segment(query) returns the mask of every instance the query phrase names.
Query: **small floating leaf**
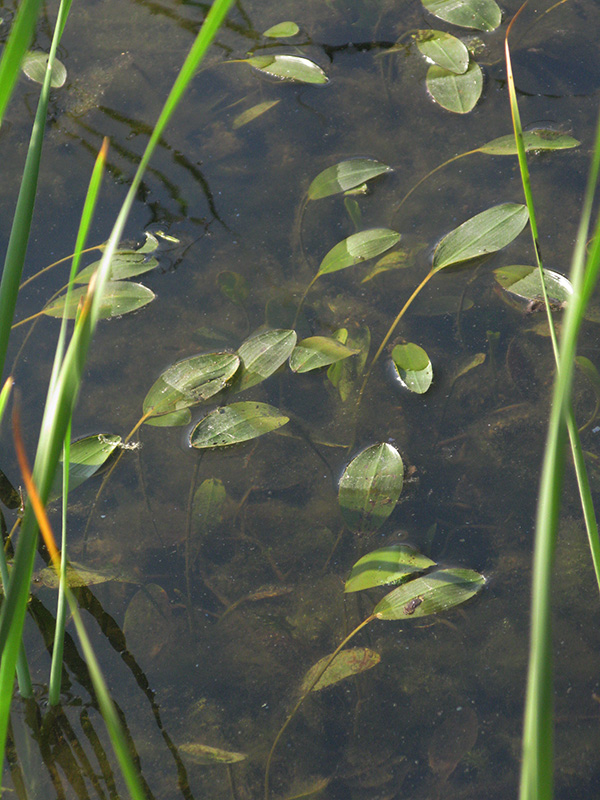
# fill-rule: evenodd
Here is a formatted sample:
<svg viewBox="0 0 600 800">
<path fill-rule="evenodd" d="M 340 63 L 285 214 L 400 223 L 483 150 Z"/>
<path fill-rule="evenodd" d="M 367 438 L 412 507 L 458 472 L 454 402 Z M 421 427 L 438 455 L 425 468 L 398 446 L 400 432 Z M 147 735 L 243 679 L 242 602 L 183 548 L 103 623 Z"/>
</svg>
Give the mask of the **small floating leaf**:
<svg viewBox="0 0 600 800">
<path fill-rule="evenodd" d="M 328 78 L 319 66 L 310 60 L 303 57 L 287 55 L 274 55 L 272 56 L 256 56 L 243 60 L 254 68 L 280 79 L 312 84 L 328 84 Z"/>
<path fill-rule="evenodd" d="M 236 372 L 241 361 L 236 354 L 225 353 L 213 353 L 193 356 L 176 363 L 165 370 L 151 388 L 143 401 L 143 415 L 150 413 L 154 416 L 167 415 L 187 409 L 213 396 L 223 388 Z"/>
<path fill-rule="evenodd" d="M 233 764 L 245 760 L 248 756 L 243 753 L 235 752 L 213 747 L 199 743 L 186 743 L 179 746 L 180 751 L 190 757 L 193 762 L 203 765 L 218 764 Z"/>
<path fill-rule="evenodd" d="M 234 130 L 244 126 L 260 116 L 272 108 L 280 102 L 280 100 L 276 100 L 272 101 L 268 101 L 260 103 L 248 109 L 235 117 L 232 126 Z"/>
<path fill-rule="evenodd" d="M 469 62 L 469 53 L 464 43 L 454 36 L 446 32 L 435 30 L 420 30 L 415 36 L 418 48 L 422 55 L 438 66 L 457 74 L 462 74 L 466 72 Z"/>
<path fill-rule="evenodd" d="M 21 64 L 21 68 L 25 75 L 33 81 L 43 85 L 49 57 L 46 53 L 38 51 L 27 51 Z M 55 57 L 52 70 L 51 83 L 51 88 L 59 88 L 63 86 L 66 80 L 67 74 L 67 70 L 62 62 Z"/>
<path fill-rule="evenodd" d="M 481 95 L 483 86 L 483 76 L 480 66 L 475 62 L 471 62 L 464 74 L 456 74 L 451 71 L 435 65 L 430 67 L 427 72 L 426 81 L 427 88 L 432 98 L 441 106 L 450 112 L 463 114 L 468 113 L 474 108 Z"/>
<path fill-rule="evenodd" d="M 299 26 L 293 21 L 285 21 L 272 26 L 263 32 L 263 36 L 271 38 L 289 38 L 298 34 L 299 30 Z"/>
<path fill-rule="evenodd" d="M 485 31 L 495 30 L 501 23 L 501 11 L 495 0 L 422 0 L 424 6 L 430 13 L 447 22 L 460 26 Z"/>
<path fill-rule="evenodd" d="M 526 265 L 511 265 L 494 270 L 494 275 L 498 283 L 507 291 L 519 297 L 529 300 L 542 299 L 542 287 L 538 268 Z M 549 299 L 554 302 L 565 303 L 570 299 L 573 293 L 573 286 L 566 277 L 555 271 L 544 269 L 544 282 Z"/>
<path fill-rule="evenodd" d="M 111 259 L 109 279 L 113 281 L 118 281 L 137 276 L 151 271 L 157 267 L 159 263 L 157 259 L 153 257 L 148 258 L 146 254 L 140 251 L 130 250 L 117 250 Z M 88 283 L 92 276 L 96 271 L 102 261 L 97 260 L 80 271 L 75 278 L 75 282 L 79 284 Z"/>
<path fill-rule="evenodd" d="M 380 228 L 362 231 L 354 234 L 338 243 L 326 254 L 319 267 L 317 275 L 322 275 L 338 271 L 362 262 L 381 254 L 395 245 L 400 238 L 400 234 L 389 229 Z"/>
<path fill-rule="evenodd" d="M 580 142 L 569 135 L 560 133 L 550 129 L 536 129 L 529 131 L 523 132 L 523 141 L 526 151 L 539 151 L 569 149 L 579 146 Z M 514 134 L 510 134 L 497 138 L 478 148 L 478 152 L 494 155 L 517 155 L 517 149 Z"/>
<path fill-rule="evenodd" d="M 257 384 L 269 377 L 289 358 L 296 344 L 297 336 L 294 330 L 276 329 L 260 333 L 249 338 L 239 347 L 238 351 L 242 367 L 236 386 L 236 391 L 241 391 Z"/>
<path fill-rule="evenodd" d="M 303 340 L 296 345 L 290 357 L 290 369 L 294 372 L 302 373 L 333 364 L 358 353 L 357 349 L 351 349 L 335 339 L 321 336 L 315 336 Z"/>
<path fill-rule="evenodd" d="M 139 578 L 118 565 L 108 569 L 91 569 L 75 562 L 70 562 L 66 569 L 68 587 L 77 588 L 93 585 L 97 585 L 113 581 L 118 582 L 140 584 Z M 38 572 L 34 577 L 34 581 L 40 583 L 49 588 L 59 588 L 59 576 L 53 567 L 46 567 Z"/>
<path fill-rule="evenodd" d="M 430 388 L 433 378 L 433 372 L 431 362 L 424 349 L 413 343 L 408 343 L 404 345 L 396 345 L 392 351 L 392 363 L 403 386 L 413 393 L 423 394 Z"/>
<path fill-rule="evenodd" d="M 402 458 L 396 449 L 388 443 L 381 443 L 369 447 L 353 459 L 344 471 L 339 483 L 339 502 L 343 518 L 349 528 L 357 533 L 373 532 L 381 526 L 394 510 L 402 489 L 404 472 Z"/>
<path fill-rule="evenodd" d="M 380 655 L 376 652 L 367 648 L 356 647 L 341 651 L 323 673 L 315 685 L 311 688 L 312 683 L 330 659 L 331 654 L 322 658 L 308 671 L 303 680 L 300 690 L 300 694 L 305 694 L 309 691 L 319 691 L 342 680 L 370 669 L 378 664 L 381 659 Z"/>
<path fill-rule="evenodd" d="M 412 573 L 425 570 L 435 565 L 434 561 L 423 555 L 410 545 L 393 545 L 373 551 L 357 561 L 353 567 L 343 590 L 347 593 L 359 591 L 379 586 L 387 585 L 399 582 Z"/>
<path fill-rule="evenodd" d="M 497 251 L 512 242 L 521 232 L 527 223 L 528 215 L 526 207 L 521 204 L 507 203 L 495 206 L 471 218 L 445 236 L 435 250 L 433 261 L 433 269 L 437 271 L 451 265 Z"/>
<path fill-rule="evenodd" d="M 226 270 L 219 273 L 217 277 L 217 284 L 222 294 L 234 304 L 240 306 L 244 306 L 249 294 L 249 288 L 248 283 L 242 275 L 233 271 Z"/>
<path fill-rule="evenodd" d="M 473 570 L 460 568 L 438 570 L 404 584 L 393 590 L 378 603 L 373 612 L 376 617 L 383 620 L 394 620 L 421 617 L 447 610 L 466 601 L 477 593 L 485 584 L 485 578 Z"/>
<path fill-rule="evenodd" d="M 129 282 L 114 282 L 108 281 L 105 287 L 99 311 L 99 318 L 104 319 L 120 316 L 138 310 L 151 302 L 155 297 L 154 293 L 146 287 L 140 284 Z M 66 315 L 68 319 L 75 319 L 79 303 L 86 295 L 89 287 L 85 286 L 75 290 L 71 293 L 70 300 Z M 50 302 L 41 312 L 53 317 L 62 317 L 65 306 L 66 294 Z"/>
<path fill-rule="evenodd" d="M 374 159 L 363 158 L 343 161 L 326 169 L 314 178 L 308 189 L 308 199 L 313 200 L 323 198 L 352 189 L 375 177 L 392 171 L 392 168 Z"/>
<path fill-rule="evenodd" d="M 94 434 L 72 442 L 70 448 L 69 471 L 69 492 L 80 485 L 95 474 L 106 462 L 121 442 L 121 437 L 117 435 L 103 434 Z M 50 494 L 51 499 L 60 497 L 62 493 L 62 475 L 63 463 L 61 458 Z"/>
<path fill-rule="evenodd" d="M 228 446 L 253 439 L 278 428 L 286 424 L 289 420 L 288 416 L 283 415 L 275 408 L 264 403 L 252 402 L 239 402 L 225 407 L 216 409 L 201 420 L 193 429 L 190 436 L 190 445 L 198 449 Z"/>
</svg>

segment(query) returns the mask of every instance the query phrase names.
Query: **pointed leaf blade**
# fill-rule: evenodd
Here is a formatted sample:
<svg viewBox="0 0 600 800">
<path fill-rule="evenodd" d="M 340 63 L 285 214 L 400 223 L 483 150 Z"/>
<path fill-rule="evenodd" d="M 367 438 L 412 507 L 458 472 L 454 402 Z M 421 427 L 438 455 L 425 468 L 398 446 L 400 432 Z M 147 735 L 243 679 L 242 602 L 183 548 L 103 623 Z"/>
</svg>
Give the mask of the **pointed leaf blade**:
<svg viewBox="0 0 600 800">
<path fill-rule="evenodd" d="M 249 338 L 239 347 L 238 352 L 241 362 L 241 371 L 234 390 L 239 392 L 263 381 L 275 372 L 290 356 L 297 342 L 297 336 L 294 330 L 276 329 L 260 333 Z"/>
<path fill-rule="evenodd" d="M 423 555 L 410 545 L 400 544 L 378 549 L 364 556 L 355 563 L 345 584 L 344 592 L 349 593 L 399 582 L 414 572 L 423 571 L 435 565 L 434 561 Z"/>
<path fill-rule="evenodd" d="M 298 34 L 299 30 L 299 26 L 293 21 L 284 21 L 272 26 L 263 32 L 263 36 L 270 38 L 290 38 Z"/>
<path fill-rule="evenodd" d="M 257 104 L 236 116 L 232 124 L 232 128 L 235 130 L 240 128 L 248 124 L 264 114 L 279 103 L 281 100 L 276 100 L 272 101 L 268 101 Z"/>
<path fill-rule="evenodd" d="M 326 169 L 317 175 L 311 183 L 308 190 L 308 199 L 313 200 L 320 199 L 347 191 L 361 185 L 367 181 L 380 175 L 393 171 L 391 167 L 374 159 L 353 159 L 340 162 Z"/>
<path fill-rule="evenodd" d="M 483 76 L 480 66 L 475 62 L 471 62 L 464 74 L 457 74 L 449 70 L 435 65 L 430 67 L 427 73 L 426 80 L 427 89 L 434 101 L 447 110 L 454 113 L 465 114 L 470 112 L 475 106 L 481 95 L 483 87 Z"/>
<path fill-rule="evenodd" d="M 540 274 L 538 268 L 526 265 L 510 265 L 494 270 L 494 275 L 497 282 L 508 292 L 524 299 L 531 300 L 541 300 L 543 296 Z M 555 271 L 544 269 L 544 282 L 549 299 L 559 303 L 567 303 L 573 295 L 573 287 L 568 278 Z"/>
<path fill-rule="evenodd" d="M 303 373 L 330 365 L 357 354 L 359 350 L 350 348 L 333 338 L 319 336 L 315 336 L 303 340 L 296 345 L 289 359 L 290 369 L 294 372 Z"/>
<path fill-rule="evenodd" d="M 70 447 L 69 470 L 69 492 L 73 490 L 95 474 L 106 462 L 122 441 L 120 435 L 100 434 L 94 434 L 72 442 Z M 56 499 L 62 495 L 62 460 L 61 458 L 50 494 L 50 499 Z"/>
<path fill-rule="evenodd" d="M 411 618 L 418 618 L 445 611 L 468 600 L 480 591 L 486 583 L 484 576 L 473 570 L 461 568 L 439 570 L 399 586 L 383 598 L 374 609 L 373 614 L 381 620 L 395 620 Z"/>
<path fill-rule="evenodd" d="M 381 254 L 395 245 L 400 240 L 400 234 L 392 230 L 383 228 L 377 228 L 358 232 L 343 240 L 336 245 L 326 254 L 319 267 L 317 275 L 321 275 L 335 272 L 362 262 Z"/>
<path fill-rule="evenodd" d="M 322 69 L 315 63 L 304 57 L 288 55 L 275 55 L 273 56 L 256 56 L 244 60 L 256 69 L 272 76 L 285 80 L 311 84 L 328 84 L 328 78 Z"/>
<path fill-rule="evenodd" d="M 454 36 L 446 32 L 435 30 L 419 30 L 415 37 L 418 49 L 425 58 L 437 65 L 456 74 L 462 74 L 466 72 L 469 62 L 469 53 L 464 43 Z"/>
<path fill-rule="evenodd" d="M 367 648 L 357 647 L 341 651 L 323 673 L 314 686 L 312 686 L 313 682 L 331 658 L 331 654 L 320 659 L 306 674 L 301 685 L 300 692 L 303 696 L 309 691 L 319 691 L 337 683 L 346 678 L 351 677 L 374 667 L 380 662 L 381 658 L 378 653 Z"/>
<path fill-rule="evenodd" d="M 179 750 L 187 755 L 194 763 L 203 765 L 220 764 L 231 764 L 243 761 L 248 757 L 247 754 L 222 749 L 195 742 L 183 744 L 179 746 Z"/>
<path fill-rule="evenodd" d="M 195 426 L 190 435 L 190 445 L 195 448 L 202 449 L 229 446 L 250 440 L 277 429 L 286 424 L 289 420 L 288 416 L 283 415 L 275 408 L 264 403 L 252 402 L 239 402 L 216 410 L 210 413 Z"/>
<path fill-rule="evenodd" d="M 580 142 L 569 135 L 549 129 L 536 129 L 522 133 L 525 151 L 546 151 L 568 149 L 579 146 Z M 493 140 L 478 148 L 478 152 L 494 155 L 517 155 L 517 149 L 514 134 L 509 134 Z"/>
<path fill-rule="evenodd" d="M 501 11 L 495 0 L 422 0 L 423 4 L 428 11 L 437 17 L 449 23 L 464 27 L 485 31 L 495 30 L 501 23 Z"/>
<path fill-rule="evenodd" d="M 129 282 L 113 282 L 109 281 L 106 285 L 99 311 L 99 319 L 106 319 L 119 316 L 138 310 L 151 302 L 155 297 L 154 293 L 146 287 L 140 284 Z M 79 303 L 87 294 L 89 288 L 85 286 L 72 291 L 66 313 L 67 319 L 75 319 Z M 49 316 L 61 318 L 64 312 L 66 295 L 63 295 L 48 304 L 41 312 Z"/>
</svg>

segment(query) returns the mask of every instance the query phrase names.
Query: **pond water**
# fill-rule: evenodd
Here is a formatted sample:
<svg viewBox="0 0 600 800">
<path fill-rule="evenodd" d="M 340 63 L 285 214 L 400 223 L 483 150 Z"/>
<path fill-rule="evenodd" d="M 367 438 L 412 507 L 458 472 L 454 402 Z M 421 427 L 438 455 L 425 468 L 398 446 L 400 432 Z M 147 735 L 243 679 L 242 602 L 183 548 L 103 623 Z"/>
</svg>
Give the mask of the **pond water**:
<svg viewBox="0 0 600 800">
<path fill-rule="evenodd" d="M 304 674 L 371 612 L 382 591 L 344 595 L 344 582 L 357 558 L 379 547 L 408 542 L 441 565 L 469 567 L 486 575 L 486 589 L 462 608 L 422 619 L 371 623 L 353 643 L 377 651 L 382 661 L 366 673 L 309 697 L 274 752 L 271 796 L 364 800 L 403 798 L 507 798 L 517 794 L 528 637 L 529 585 L 536 496 L 553 370 L 545 319 L 499 289 L 493 270 L 506 265 L 534 263 L 527 230 L 507 250 L 435 276 L 398 327 L 389 346 L 408 340 L 426 348 L 435 379 L 426 395 L 408 394 L 391 376 L 387 349 L 370 378 L 359 410 L 354 389 L 344 401 L 323 370 L 299 375 L 283 370 L 239 396 L 280 407 L 294 423 L 249 443 L 202 453 L 187 446 L 188 429 L 142 426 L 137 450 L 127 451 L 99 495 L 99 477 L 73 492 L 70 513 L 70 558 L 93 569 L 120 569 L 129 578 L 78 590 L 88 629 L 137 754 L 149 798 L 260 798 L 269 748 L 297 697 Z M 367 279 L 369 264 L 321 277 L 309 291 L 297 327 L 299 337 L 370 331 L 372 355 L 404 302 L 429 270 L 434 247 L 443 235 L 490 205 L 523 200 L 516 159 L 473 154 L 447 166 L 419 186 L 398 209 L 404 195 L 435 166 L 511 131 L 503 57 L 504 33 L 520 2 L 505 0 L 501 27 L 479 34 L 437 21 L 416 1 L 236 4 L 163 140 L 128 223 L 127 238 L 140 245 L 146 231 L 162 231 L 179 241 L 160 240 L 158 269 L 139 279 L 157 298 L 139 312 L 100 323 L 74 424 L 76 436 L 99 432 L 125 435 L 137 424 L 148 388 L 170 364 L 197 353 L 236 348 L 261 326 L 290 328 L 298 302 L 327 250 L 356 230 L 341 194 L 301 206 L 310 181 L 327 166 L 355 157 L 376 159 L 394 168 L 355 198 L 360 228 L 389 227 L 401 233 L 402 266 Z M 107 175 L 90 243 L 106 240 L 155 119 L 208 8 L 204 2 L 85 0 L 74 5 L 59 55 L 68 70 L 67 85 L 53 94 L 26 278 L 72 251 L 88 177 L 103 135 L 111 138 Z M 513 29 L 512 45 L 523 125 L 571 133 L 581 146 L 530 159 L 545 265 L 567 273 L 593 139 L 600 79 L 597 44 L 600 10 L 595 0 L 571 0 L 557 4 L 532 2 Z M 3 785 L 20 797 L 75 798 L 126 796 L 74 636 L 66 645 L 63 707 L 49 713 L 46 692 L 56 591 L 37 580 L 25 632 L 36 699 L 15 699 Z M 600 709 L 598 603 L 574 481 L 567 469 L 555 588 L 557 798 L 595 797 L 600 786 Z M 339 477 L 352 457 L 377 441 L 394 444 L 405 463 L 405 488 L 391 516 L 373 536 L 359 538 L 344 528 L 337 497 Z M 410 34 L 424 28 L 448 29 L 473 45 L 485 79 L 481 100 L 470 114 L 452 114 L 433 102 L 424 85 L 427 67 Z M 28 447 L 34 447 L 59 322 L 45 317 L 16 329 L 9 358 L 20 386 Z M 1 241 L 6 242 L 39 87 L 22 77 L 0 136 L 3 158 Z M 279 82 L 240 62 L 249 52 L 303 55 L 321 65 L 330 80 L 324 87 Z M 65 284 L 67 264 L 28 284 L 21 292 L 16 319 L 32 316 Z M 599 454 L 593 388 L 578 374 L 575 407 L 592 469 Z M 193 510 L 197 487 L 222 485 L 225 496 L 219 521 L 207 527 Z M 196 743 L 248 755 L 233 766 L 196 764 L 181 745 Z M 584 325 L 579 352 L 598 365 L 597 321 Z M 268 40 L 261 33 L 282 20 L 296 20 L 301 32 L 292 40 Z M 248 289 L 235 303 L 220 289 L 225 273 L 235 273 Z M 54 3 L 38 25 L 35 48 L 48 50 Z M 269 100 L 278 103 L 244 126 L 233 125 L 240 113 Z M 16 485 L 20 481 L 5 430 L 2 468 Z M 192 411 L 194 422 L 218 405 L 217 398 Z M 15 4 L 0 3 L 7 35 Z"/>
</svg>

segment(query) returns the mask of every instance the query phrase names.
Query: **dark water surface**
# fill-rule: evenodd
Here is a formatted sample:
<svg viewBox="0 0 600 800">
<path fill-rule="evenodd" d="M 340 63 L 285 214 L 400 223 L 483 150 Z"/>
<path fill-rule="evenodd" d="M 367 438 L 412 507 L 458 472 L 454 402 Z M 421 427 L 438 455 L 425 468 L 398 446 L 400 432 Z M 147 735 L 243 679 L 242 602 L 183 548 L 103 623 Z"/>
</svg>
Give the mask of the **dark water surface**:
<svg viewBox="0 0 600 800">
<path fill-rule="evenodd" d="M 436 277 L 404 319 L 392 341 L 417 341 L 432 358 L 435 380 L 427 395 L 408 395 L 397 388 L 383 359 L 371 377 L 355 433 L 355 395 L 343 403 L 324 372 L 278 374 L 239 397 L 272 403 L 293 416 L 295 424 L 238 448 L 201 454 L 187 448 L 182 428 L 141 428 L 141 449 L 126 454 L 95 504 L 98 478 L 74 492 L 70 516 L 71 558 L 93 568 L 122 567 L 134 583 L 111 582 L 79 592 L 87 626 L 139 758 L 149 798 L 261 798 L 266 755 L 306 672 L 370 612 L 380 593 L 343 596 L 343 582 L 360 554 L 405 540 L 441 564 L 479 569 L 490 582 L 470 604 L 440 618 L 371 624 L 355 641 L 382 655 L 374 670 L 310 697 L 275 752 L 271 784 L 274 798 L 302 797 L 311 787 L 330 800 L 385 800 L 395 798 L 508 798 L 517 795 L 527 648 L 530 567 L 536 495 L 553 369 L 544 317 L 507 300 L 493 278 L 495 267 L 534 263 L 527 231 L 504 252 Z M 367 266 L 320 278 L 308 296 L 299 336 L 370 327 L 373 354 L 395 315 L 428 270 L 435 242 L 464 220 L 497 203 L 523 201 L 516 160 L 475 154 L 446 167 L 416 190 L 397 213 L 394 209 L 409 189 L 437 164 L 511 131 L 502 51 L 505 29 L 520 2 L 506 0 L 501 28 L 480 38 L 477 58 L 486 75 L 482 98 L 470 115 L 453 115 L 432 103 L 425 88 L 426 65 L 408 32 L 431 27 L 474 38 L 426 14 L 418 1 L 284 3 L 237 3 L 157 152 L 127 227 L 127 237 L 141 243 L 145 231 L 163 230 L 181 243 L 160 245 L 158 270 L 140 279 L 158 298 L 138 313 L 100 324 L 75 420 L 75 435 L 101 431 L 126 435 L 140 417 L 144 395 L 161 372 L 180 358 L 225 347 L 233 350 L 259 326 L 285 327 L 325 252 L 355 231 L 340 195 L 310 204 L 301 224 L 307 264 L 298 239 L 299 206 L 311 180 L 326 167 L 349 157 L 373 157 L 395 168 L 357 199 L 364 227 L 392 227 L 402 234 L 408 265 L 363 283 Z M 104 135 L 111 137 L 109 165 L 91 243 L 105 241 L 162 103 L 208 9 L 204 3 L 169 0 L 88 0 L 74 4 L 59 56 L 69 70 L 66 87 L 53 93 L 27 276 L 71 252 L 93 159 Z M 568 0 L 544 15 L 551 3 L 532 3 L 513 30 L 514 65 L 524 127 L 551 127 L 582 141 L 576 150 L 533 156 L 530 161 L 546 267 L 568 271 L 598 107 L 600 10 L 595 0 Z M 27 624 L 27 649 L 36 690 L 35 702 L 15 701 L 4 785 L 22 798 L 112 798 L 126 794 L 75 644 L 68 642 L 62 710 L 49 715 L 46 700 L 55 591 L 36 583 Z M 567 473 L 555 586 L 557 797 L 573 800 L 597 796 L 600 786 L 600 703 L 598 604 L 574 482 Z M 399 449 L 409 478 L 395 512 L 375 536 L 358 542 L 341 524 L 336 482 L 349 459 L 369 444 L 389 441 Z M 29 324 L 16 330 L 13 345 L 29 448 L 33 450 L 59 322 L 42 317 L 25 342 Z M 6 240 L 39 88 L 22 77 L 2 131 L 1 242 Z M 323 88 L 274 81 L 233 60 L 263 47 L 313 58 L 331 79 Z M 209 478 L 222 481 L 226 494 L 222 522 L 203 536 L 189 513 L 191 493 Z M 65 265 L 24 288 L 16 318 L 32 315 L 65 283 Z M 234 767 L 197 765 L 176 748 L 190 741 L 249 755 Z M 218 291 L 218 275 L 227 270 L 243 275 L 250 289 L 243 308 Z M 594 417 L 594 392 L 578 375 L 575 408 L 581 425 Z M 260 32 L 287 18 L 299 23 L 301 34 L 288 42 L 266 41 Z M 597 322 L 585 323 L 579 353 L 599 363 Z M 246 126 L 234 130 L 233 119 L 251 106 L 273 99 L 280 103 Z M 593 466 L 600 452 L 594 421 L 581 434 Z M 35 47 L 48 49 L 54 3 L 38 27 Z M 2 469 L 19 483 L 6 431 Z M 484 363 L 455 381 L 461 367 L 480 352 Z M 14 4 L 2 3 L 7 30 Z"/>
</svg>

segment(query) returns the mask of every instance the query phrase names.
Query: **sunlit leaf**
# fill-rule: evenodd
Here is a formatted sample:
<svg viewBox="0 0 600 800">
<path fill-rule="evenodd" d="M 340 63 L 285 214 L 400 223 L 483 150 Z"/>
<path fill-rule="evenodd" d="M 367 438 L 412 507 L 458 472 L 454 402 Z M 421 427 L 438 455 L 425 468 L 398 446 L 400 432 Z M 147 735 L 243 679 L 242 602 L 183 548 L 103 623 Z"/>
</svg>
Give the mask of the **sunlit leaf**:
<svg viewBox="0 0 600 800">
<path fill-rule="evenodd" d="M 241 371 L 235 386 L 236 391 L 241 391 L 257 384 L 269 377 L 289 358 L 296 344 L 297 336 L 294 330 L 277 329 L 263 332 L 249 338 L 239 347 L 238 352 L 241 362 Z"/>
<path fill-rule="evenodd" d="M 143 401 L 143 415 L 150 413 L 154 416 L 167 415 L 187 409 L 213 396 L 223 388 L 236 372 L 241 361 L 236 354 L 225 353 L 212 353 L 193 356 L 178 362 L 165 370 L 151 388 Z"/>
<path fill-rule="evenodd" d="M 144 424 L 155 427 L 171 427 L 187 425 L 191 422 L 191 412 L 189 408 L 185 408 L 181 410 L 149 418 L 145 420 Z"/>
<path fill-rule="evenodd" d="M 344 403 L 356 388 L 357 382 L 365 367 L 371 340 L 370 329 L 366 325 L 355 328 L 338 330 L 334 333 L 334 337 L 347 346 L 358 351 L 356 358 L 341 361 L 331 365 L 328 370 L 327 377 L 339 393 L 341 399 Z"/>
<path fill-rule="evenodd" d="M 326 274 L 338 271 L 362 262 L 381 254 L 395 245 L 400 238 L 400 234 L 389 229 L 377 228 L 358 232 L 343 240 L 333 247 L 326 255 L 319 266 L 318 275 Z"/>
<path fill-rule="evenodd" d="M 24 57 L 21 66 L 22 70 L 26 76 L 36 83 L 43 84 L 47 67 L 49 55 L 39 51 L 28 51 Z M 53 64 L 51 80 L 51 88 L 58 88 L 62 87 L 66 81 L 67 73 L 66 67 L 59 59 L 55 58 Z"/>
<path fill-rule="evenodd" d="M 573 148 L 579 146 L 580 142 L 569 135 L 549 129 L 536 129 L 529 131 L 523 132 L 523 141 L 526 151 L 536 151 L 559 150 Z M 514 134 L 509 134 L 493 140 L 478 148 L 478 152 L 495 155 L 516 155 L 517 151 Z"/>
<path fill-rule="evenodd" d="M 117 582 L 139 584 L 140 580 L 138 576 L 116 564 L 106 569 L 93 569 L 71 561 L 66 567 L 67 581 L 70 588 L 78 588 L 86 586 L 103 584 L 109 582 Z M 53 566 L 40 570 L 34 577 L 34 583 L 40 583 L 49 588 L 59 588 L 59 576 Z"/>
<path fill-rule="evenodd" d="M 308 198 L 312 200 L 323 198 L 352 189 L 375 177 L 392 171 L 392 168 L 374 159 L 361 158 L 343 161 L 326 169 L 314 178 L 308 189 Z"/>
<path fill-rule="evenodd" d="M 250 440 L 277 429 L 286 424 L 290 419 L 286 416 L 281 414 L 278 409 L 263 403 L 253 402 L 239 402 L 228 406 L 216 409 L 201 420 L 193 429 L 190 436 L 190 445 L 195 448 L 201 449 L 227 446 Z"/>
<path fill-rule="evenodd" d="M 398 452 L 391 444 L 383 443 L 371 446 L 354 458 L 346 468 L 340 480 L 338 498 L 343 518 L 349 528 L 357 533 L 373 532 L 381 526 L 394 510 L 402 489 L 404 473 L 402 458 Z"/>
<path fill-rule="evenodd" d="M 138 248 L 136 252 L 142 254 L 148 254 L 153 252 L 158 248 L 159 244 L 158 240 L 155 235 L 148 231 L 145 231 L 145 242 Z M 179 243 L 180 240 L 172 236 L 165 234 L 161 231 L 156 231 L 156 235 L 159 236 L 165 240 L 175 243 Z"/>
<path fill-rule="evenodd" d="M 299 26 L 293 21 L 285 21 L 272 26 L 263 32 L 263 36 L 271 38 L 289 38 L 298 34 L 299 30 Z"/>
<path fill-rule="evenodd" d="M 127 641 L 128 649 L 135 654 L 136 659 L 145 660 L 150 660 L 154 658 L 163 650 L 171 645 L 175 637 L 175 628 L 171 603 L 167 594 L 163 588 L 156 584 L 149 584 L 140 589 L 132 598 L 125 613 L 123 628 Z"/>
<path fill-rule="evenodd" d="M 240 306 L 244 306 L 249 294 L 249 288 L 248 283 L 242 274 L 232 271 L 227 270 L 220 272 L 217 276 L 217 284 L 222 294 L 234 304 Z"/>
<path fill-rule="evenodd" d="M 319 691 L 342 680 L 370 669 L 378 664 L 381 659 L 380 655 L 376 652 L 367 648 L 357 647 L 341 651 L 327 668 L 311 690 L 311 686 L 317 676 L 331 658 L 331 654 L 320 659 L 306 674 L 302 682 L 300 693 L 304 694 L 309 691 Z"/>
<path fill-rule="evenodd" d="M 494 275 L 497 281 L 505 290 L 519 297 L 529 300 L 542 300 L 542 289 L 541 280 L 538 268 L 526 265 L 510 265 L 494 270 Z M 544 269 L 544 281 L 549 300 L 555 303 L 567 303 L 573 293 L 572 283 L 566 277 L 555 271 Z"/>
<path fill-rule="evenodd" d="M 393 348 L 391 357 L 393 365 L 399 380 L 403 386 L 413 393 L 422 394 L 428 390 L 433 380 L 433 372 L 431 362 L 425 350 L 413 342 L 401 345 L 397 345 Z"/>
<path fill-rule="evenodd" d="M 281 79 L 312 84 L 328 84 L 328 78 L 321 68 L 313 62 L 303 57 L 288 55 L 276 55 L 268 56 L 256 56 L 243 60 L 254 68 L 265 73 Z"/>
<path fill-rule="evenodd" d="M 401 544 L 390 546 L 375 550 L 358 560 L 353 567 L 343 590 L 347 593 L 359 591 L 379 586 L 387 585 L 399 582 L 412 573 L 425 570 L 435 565 L 434 561 L 423 555 L 410 545 Z"/>
<path fill-rule="evenodd" d="M 243 761 L 247 758 L 246 754 L 237 752 L 229 751 L 199 743 L 193 742 L 180 745 L 178 749 L 189 757 L 194 763 L 203 765 L 220 764 L 231 764 Z"/>
<path fill-rule="evenodd" d="M 401 585 L 388 594 L 378 603 L 373 612 L 376 617 L 383 620 L 394 620 L 410 618 L 417 618 L 445 611 L 464 602 L 479 592 L 486 582 L 484 576 L 470 569 L 455 568 L 439 570 Z"/>
<path fill-rule="evenodd" d="M 106 284 L 99 310 L 99 318 L 104 319 L 121 316 L 139 309 L 150 303 L 155 297 L 154 293 L 146 287 L 140 284 L 129 282 L 113 282 L 109 281 Z M 86 295 L 89 287 L 85 286 L 72 291 L 67 309 L 67 319 L 74 319 L 80 302 Z M 52 301 L 43 309 L 42 313 L 54 317 L 62 317 L 65 305 L 66 296 L 64 295 Z"/>
<path fill-rule="evenodd" d="M 469 53 L 463 42 L 449 33 L 436 30 L 420 30 L 415 36 L 418 49 L 428 60 L 445 69 L 457 74 L 462 74 L 466 72 L 469 62 Z"/>
<path fill-rule="evenodd" d="M 359 351 L 348 347 L 333 338 L 315 336 L 303 340 L 296 345 L 289 359 L 290 369 L 294 372 L 303 373 L 335 363 L 358 353 Z"/>
<path fill-rule="evenodd" d="M 253 106 L 235 117 L 232 126 L 234 130 L 244 126 L 256 119 L 279 103 L 281 100 L 276 100 L 272 101 L 266 101 Z"/>
<path fill-rule="evenodd" d="M 148 258 L 147 255 L 139 251 L 129 250 L 117 250 L 111 260 L 110 273 L 110 280 L 114 281 L 118 281 L 137 276 L 146 273 L 155 269 L 159 263 L 157 259 L 153 257 Z M 75 282 L 80 284 L 88 283 L 92 276 L 96 271 L 102 261 L 97 260 L 80 271 L 75 278 Z"/>
<path fill-rule="evenodd" d="M 527 224 L 528 214 L 526 207 L 521 204 L 507 203 L 495 206 L 471 218 L 445 236 L 435 250 L 433 261 L 433 269 L 437 271 L 454 264 L 494 252 L 506 246 L 515 239 Z"/>
<path fill-rule="evenodd" d="M 106 462 L 121 442 L 121 437 L 117 435 L 105 434 L 94 434 L 72 442 L 70 446 L 69 473 L 69 491 L 74 489 L 96 473 Z M 50 494 L 51 499 L 62 496 L 62 477 L 63 463 L 61 458 Z"/>
<path fill-rule="evenodd" d="M 424 6 L 430 13 L 443 20 L 455 25 L 485 31 L 492 31 L 500 25 L 501 19 L 501 11 L 495 0 L 422 0 Z"/>
<path fill-rule="evenodd" d="M 450 112 L 463 114 L 470 112 L 475 106 L 481 95 L 483 86 L 483 76 L 480 66 L 475 62 L 471 62 L 464 74 L 456 74 L 451 71 L 435 65 L 431 66 L 428 70 L 426 78 L 427 88 L 432 98 L 441 106 Z"/>
</svg>

